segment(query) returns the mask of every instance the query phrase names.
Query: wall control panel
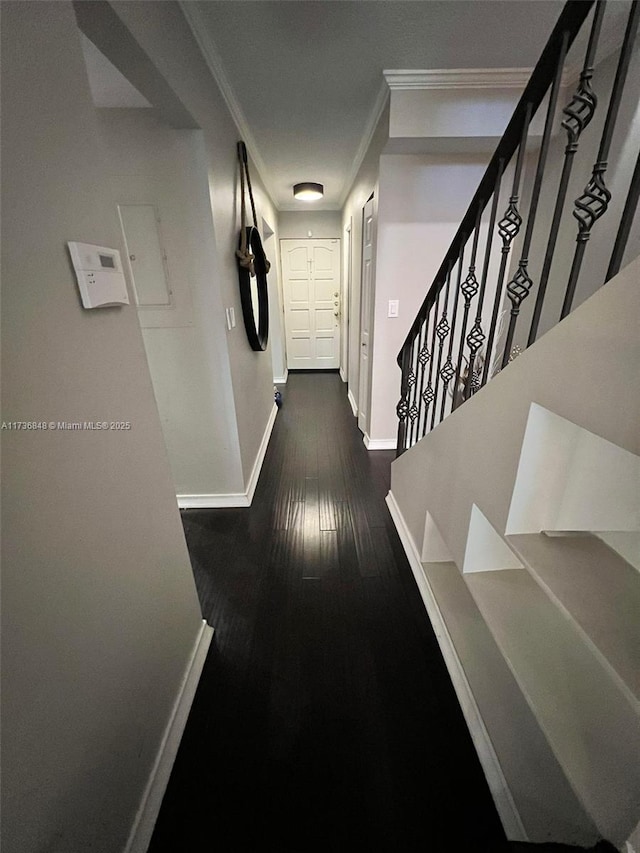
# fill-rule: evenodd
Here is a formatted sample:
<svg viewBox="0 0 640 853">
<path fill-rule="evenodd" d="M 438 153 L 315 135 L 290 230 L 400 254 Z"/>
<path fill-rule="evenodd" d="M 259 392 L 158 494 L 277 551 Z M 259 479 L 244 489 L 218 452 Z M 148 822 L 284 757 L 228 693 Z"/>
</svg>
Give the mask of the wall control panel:
<svg viewBox="0 0 640 853">
<path fill-rule="evenodd" d="M 70 241 L 68 245 L 74 267 L 84 308 L 108 307 L 116 305 L 129 304 L 129 299 L 119 251 L 110 248 Z"/>
</svg>

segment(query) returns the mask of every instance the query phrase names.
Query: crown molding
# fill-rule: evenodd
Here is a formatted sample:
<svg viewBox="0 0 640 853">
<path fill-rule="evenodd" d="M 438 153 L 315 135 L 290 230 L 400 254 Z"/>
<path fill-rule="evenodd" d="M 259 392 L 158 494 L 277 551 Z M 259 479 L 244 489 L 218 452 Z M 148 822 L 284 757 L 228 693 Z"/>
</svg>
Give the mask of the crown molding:
<svg viewBox="0 0 640 853">
<path fill-rule="evenodd" d="M 469 89 L 502 88 L 514 88 L 523 89 L 527 83 L 532 73 L 532 68 L 489 68 L 479 69 L 470 69 L 396 70 L 384 70 L 383 74 L 389 89 L 393 90 L 450 89 L 464 88 Z"/>
<path fill-rule="evenodd" d="M 389 87 L 384 79 L 377 94 L 375 103 L 366 125 L 363 135 L 353 160 L 350 170 L 345 180 L 342 192 L 339 199 L 339 210 L 343 207 L 370 145 L 379 121 L 387 104 L 389 96 Z"/>
<path fill-rule="evenodd" d="M 219 89 L 242 139 L 245 143 L 255 167 L 274 206 L 277 210 L 276 196 L 269 172 L 261 156 L 253 135 L 224 69 L 222 61 L 208 32 L 197 3 L 186 0 L 178 0 L 178 4 L 197 43 L 204 59 Z"/>
</svg>

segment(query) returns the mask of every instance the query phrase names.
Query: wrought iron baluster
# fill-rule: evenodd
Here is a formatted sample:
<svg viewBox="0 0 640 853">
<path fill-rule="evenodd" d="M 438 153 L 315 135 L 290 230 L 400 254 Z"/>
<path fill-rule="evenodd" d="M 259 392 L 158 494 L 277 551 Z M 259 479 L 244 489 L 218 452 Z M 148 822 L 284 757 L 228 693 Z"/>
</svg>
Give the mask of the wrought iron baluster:
<svg viewBox="0 0 640 853">
<path fill-rule="evenodd" d="M 418 415 L 418 407 L 416 401 L 417 386 L 416 365 L 417 348 L 416 344 L 418 339 L 414 338 L 411 350 L 407 383 L 408 390 L 407 399 L 409 405 L 408 412 L 408 448 L 414 443 L 413 438 L 415 422 Z"/>
<path fill-rule="evenodd" d="M 639 152 L 629 190 L 622 215 L 611 258 L 604 282 L 608 281 L 617 274 L 620 268 L 629 235 L 634 217 L 640 198 L 640 152 Z"/>
<path fill-rule="evenodd" d="M 578 221 L 578 233 L 572 266 L 560 318 L 564 319 L 570 312 L 581 267 L 592 227 L 606 213 L 612 195 L 604 182 L 604 175 L 608 166 L 608 157 L 616 121 L 633 49 L 633 45 L 640 17 L 640 5 L 638 0 L 633 0 L 611 94 L 598 154 L 589 180 L 582 195 L 575 202 L 574 216 Z"/>
<path fill-rule="evenodd" d="M 440 422 L 443 420 L 446 401 L 447 392 L 449 384 L 456 372 L 452 362 L 452 356 L 454 339 L 461 282 L 465 244 L 464 234 L 458 260 L 458 272 L 457 283 L 454 295 L 454 300 L 453 313 L 447 358 L 440 372 L 443 383 L 443 394 L 441 403 L 440 418 Z"/>
<path fill-rule="evenodd" d="M 481 324 L 484 299 L 494 233 L 501 182 L 504 166 L 504 160 L 500 159 L 499 163 L 490 216 L 484 262 L 474 324 L 466 339 L 470 352 L 467 378 L 464 395 L 466 400 L 471 394 L 475 362 L 478 352 L 486 337 Z M 479 381 L 478 388 L 473 388 L 474 392 L 480 387 L 481 381 L 478 376 Z"/>
<path fill-rule="evenodd" d="M 531 117 L 532 105 L 528 102 L 526 110 L 518 152 L 512 188 L 507 209 L 503 217 L 498 224 L 498 232 L 502 240 L 501 261 L 497 281 L 489 335 L 487 340 L 486 357 L 482 380 L 483 385 L 487 382 L 492 358 L 494 340 L 502 297 L 502 292 L 507 265 L 512 243 L 518 234 L 522 223 L 522 218 L 518 209 L 520 186 L 529 125 Z"/>
<path fill-rule="evenodd" d="M 435 302 L 431 310 L 432 311 L 433 323 L 431 343 L 431 357 L 429 361 L 429 370 L 427 386 L 424 390 L 422 397 L 425 404 L 424 417 L 422 432 L 422 437 L 427 433 L 429 406 L 434 400 L 435 396 L 432 383 L 434 360 L 433 355 L 435 351 L 435 345 L 437 320 L 439 299 L 440 293 L 438 292 L 436 296 Z"/>
<path fill-rule="evenodd" d="M 436 333 L 439 340 L 439 345 L 438 360 L 435 378 L 434 401 L 431 418 L 431 424 L 430 428 L 434 429 L 437 406 L 437 401 L 441 376 L 442 358 L 443 354 L 444 342 L 450 332 L 450 328 L 447 317 L 447 311 L 449 298 L 451 270 L 453 265 L 450 260 L 448 267 L 446 278 L 444 303 L 441 317 L 436 327 Z M 446 394 L 446 388 L 443 388 L 443 394 Z"/>
<path fill-rule="evenodd" d="M 453 393 L 452 411 L 460 404 L 459 386 L 462 364 L 463 351 L 470 307 L 472 298 L 477 293 L 479 285 L 475 273 L 475 268 L 481 217 L 484 206 L 484 202 L 480 200 L 476 217 L 469 270 L 468 274 L 460 288 L 464 298 L 464 308 L 454 388 Z"/>
<path fill-rule="evenodd" d="M 557 104 L 561 79 L 570 34 L 565 31 L 561 43 L 548 105 L 541 147 L 537 165 L 527 223 L 520 260 L 516 274 L 507 286 L 507 292 L 512 305 L 506 342 L 501 365 L 503 369 L 508 361 L 521 304 L 529 295 L 533 282 L 528 273 L 528 256 L 534 228 L 544 172 L 550 143 L 552 126 Z"/>
<path fill-rule="evenodd" d="M 418 377 L 420 365 L 419 358 L 422 344 L 423 326 L 421 326 L 416 339 L 414 349 L 412 353 L 412 361 L 408 380 L 411 396 L 408 414 L 410 423 L 409 442 L 409 446 L 414 446 L 416 439 L 416 422 L 420 415 L 421 401 L 418 395 L 419 393 Z"/>
<path fill-rule="evenodd" d="M 396 407 L 396 411 L 398 419 L 398 433 L 396 455 L 400 456 L 406 448 L 406 433 L 408 410 L 409 406 L 408 401 L 408 387 L 407 382 L 409 367 L 410 349 L 412 347 L 405 345 L 402 350 L 401 365 L 401 397 Z"/>
<path fill-rule="evenodd" d="M 580 136 L 594 116 L 598 101 L 591 87 L 591 81 L 594 71 L 595 58 L 605 7 L 605 0 L 598 0 L 595 10 L 583 67 L 577 88 L 570 102 L 563 110 L 564 118 L 561 125 L 567 132 L 568 141 L 565 151 L 565 156 L 546 250 L 528 339 L 527 346 L 535 342 L 557 239 L 575 154 L 578 149 Z"/>
<path fill-rule="evenodd" d="M 421 331 L 422 331 L 421 346 L 418 355 L 418 359 L 420 366 L 419 399 L 419 415 L 416 426 L 417 439 L 419 440 L 420 436 L 420 426 L 424 413 L 424 401 L 423 397 L 424 389 L 425 369 L 427 364 L 431 358 L 431 353 L 428 348 L 428 338 L 430 314 L 429 312 L 423 320 Z"/>
</svg>

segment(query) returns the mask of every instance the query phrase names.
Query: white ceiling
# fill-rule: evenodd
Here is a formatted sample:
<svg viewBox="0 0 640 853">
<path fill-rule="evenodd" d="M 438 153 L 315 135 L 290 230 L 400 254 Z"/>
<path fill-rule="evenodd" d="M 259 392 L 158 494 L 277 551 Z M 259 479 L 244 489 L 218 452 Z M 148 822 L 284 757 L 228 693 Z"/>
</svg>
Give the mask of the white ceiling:
<svg viewBox="0 0 640 853">
<path fill-rule="evenodd" d="M 305 203 L 293 201 L 292 184 L 302 181 L 316 181 L 325 184 L 325 199 L 314 209 L 338 209 L 347 193 L 373 124 L 382 107 L 383 69 L 522 68 L 533 67 L 564 4 L 559 0 L 367 0 L 191 0 L 181 5 L 243 131 L 264 179 L 279 209 L 303 209 Z"/>
<path fill-rule="evenodd" d="M 353 180 L 388 92 L 382 71 L 392 69 L 428 70 L 443 69 L 530 68 L 535 64 L 564 4 L 562 0 L 186 0 L 180 4 L 276 205 L 282 210 L 309 209 L 309 205 L 292 199 L 292 185 L 302 181 L 316 181 L 325 184 L 325 199 L 312 207 L 318 210 L 340 209 Z M 101 107 L 138 107 L 151 105 L 84 36 L 83 45 L 94 102 Z M 628 0 L 608 4 L 601 40 L 605 52 L 620 43 L 629 6 Z M 581 65 L 587 32 L 583 32 L 574 46 Z"/>
</svg>

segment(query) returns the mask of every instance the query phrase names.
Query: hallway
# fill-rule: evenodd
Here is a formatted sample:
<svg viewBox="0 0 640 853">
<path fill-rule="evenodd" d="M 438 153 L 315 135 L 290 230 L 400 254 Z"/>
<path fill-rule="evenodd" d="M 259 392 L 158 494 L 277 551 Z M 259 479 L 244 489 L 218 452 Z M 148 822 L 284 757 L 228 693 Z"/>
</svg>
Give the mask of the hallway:
<svg viewBox="0 0 640 853">
<path fill-rule="evenodd" d="M 214 850 L 234 852 L 310 853 L 314 851 L 475 851 L 493 853 L 503 848 L 503 833 L 425 610 L 384 501 L 389 485 L 391 451 L 366 452 L 346 397 L 346 387 L 336 373 L 290 374 L 251 509 L 185 510 L 183 521 L 204 616 L 216 631 L 149 851 Z"/>
</svg>

